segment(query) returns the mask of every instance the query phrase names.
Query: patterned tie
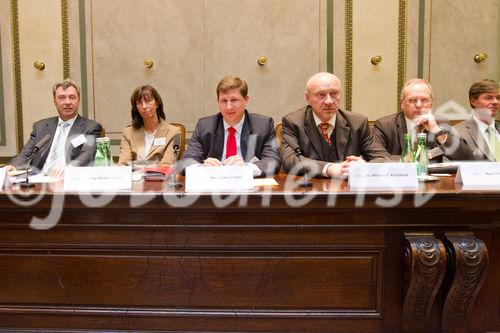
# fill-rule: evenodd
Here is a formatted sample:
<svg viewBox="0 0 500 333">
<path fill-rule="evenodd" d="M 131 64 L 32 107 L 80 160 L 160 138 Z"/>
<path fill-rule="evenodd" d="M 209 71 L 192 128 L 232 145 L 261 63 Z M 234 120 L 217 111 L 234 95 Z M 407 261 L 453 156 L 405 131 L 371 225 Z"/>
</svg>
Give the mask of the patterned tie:
<svg viewBox="0 0 500 333">
<path fill-rule="evenodd" d="M 496 130 L 491 126 L 490 125 L 487 129 L 488 137 L 491 150 L 494 157 L 497 162 L 500 162 L 500 143 L 498 139 L 496 137 Z"/>
<path fill-rule="evenodd" d="M 328 129 L 330 125 L 329 123 L 322 123 L 318 125 L 323 136 L 325 140 L 328 144 L 331 144 L 331 139 L 329 135 L 328 134 Z"/>
<path fill-rule="evenodd" d="M 71 125 L 67 122 L 63 122 L 58 125 L 59 127 L 59 132 L 56 138 L 54 139 L 53 148 L 50 155 L 48 159 L 49 164 L 47 168 L 47 172 L 51 172 L 56 165 L 61 164 L 66 164 L 64 151 L 65 149 L 65 141 L 67 128 Z"/>
<path fill-rule="evenodd" d="M 226 145 L 226 159 L 232 156 L 237 154 L 237 149 L 235 133 L 236 132 L 235 128 L 229 126 L 228 131 L 228 135 Z"/>
</svg>

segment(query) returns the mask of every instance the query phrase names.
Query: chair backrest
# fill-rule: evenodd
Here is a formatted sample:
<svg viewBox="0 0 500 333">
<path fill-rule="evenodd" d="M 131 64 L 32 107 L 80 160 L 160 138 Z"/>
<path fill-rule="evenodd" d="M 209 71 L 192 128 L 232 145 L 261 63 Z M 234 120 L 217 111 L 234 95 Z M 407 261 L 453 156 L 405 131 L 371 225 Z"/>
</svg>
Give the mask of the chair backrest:
<svg viewBox="0 0 500 333">
<path fill-rule="evenodd" d="M 182 157 L 185 150 L 186 138 L 186 130 L 184 125 L 180 123 L 170 123 L 170 124 L 179 128 L 180 130 L 180 139 L 178 160 L 180 160 Z"/>
<path fill-rule="evenodd" d="M 276 126 L 275 131 L 276 129 L 276 134 L 278 146 L 279 148 L 281 145 L 281 141 L 282 127 L 282 123 L 278 123 Z"/>
</svg>

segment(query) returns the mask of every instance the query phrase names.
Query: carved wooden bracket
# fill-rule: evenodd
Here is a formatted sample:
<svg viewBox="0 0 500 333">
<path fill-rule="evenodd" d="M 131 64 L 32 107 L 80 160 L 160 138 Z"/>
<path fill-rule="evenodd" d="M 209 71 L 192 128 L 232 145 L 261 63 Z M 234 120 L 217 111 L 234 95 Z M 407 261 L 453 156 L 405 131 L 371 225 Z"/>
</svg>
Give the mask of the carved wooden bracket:
<svg viewBox="0 0 500 333">
<path fill-rule="evenodd" d="M 485 279 L 488 266 L 488 252 L 486 246 L 483 241 L 475 237 L 472 232 L 447 232 L 445 242 L 447 252 L 449 255 L 449 266 L 448 273 L 451 283 L 446 298 L 442 314 L 442 332 L 467 332 L 468 321 L 474 305 L 476 297 Z"/>
<path fill-rule="evenodd" d="M 443 280 L 446 268 L 446 255 L 445 248 L 442 242 L 434 237 L 433 233 L 405 233 L 406 241 L 405 245 L 403 249 L 404 253 L 405 267 L 404 273 L 405 291 L 402 312 L 402 322 L 404 326 L 413 328 L 409 331 L 421 331 L 426 332 L 427 321 L 430 317 L 435 298 Z"/>
</svg>

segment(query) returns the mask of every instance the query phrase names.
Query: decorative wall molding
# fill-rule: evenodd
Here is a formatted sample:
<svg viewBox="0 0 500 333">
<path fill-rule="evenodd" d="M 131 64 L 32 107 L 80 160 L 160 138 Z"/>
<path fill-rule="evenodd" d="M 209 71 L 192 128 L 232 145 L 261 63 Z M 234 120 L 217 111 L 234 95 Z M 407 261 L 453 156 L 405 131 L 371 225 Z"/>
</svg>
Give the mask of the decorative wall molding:
<svg viewBox="0 0 500 333">
<path fill-rule="evenodd" d="M 16 135 L 17 139 L 16 141 L 17 151 L 19 152 L 23 144 L 23 112 L 22 97 L 21 74 L 19 28 L 18 11 L 18 0 L 11 0 L 11 19 L 13 59 L 13 64 L 15 97 L 16 115 Z"/>
<path fill-rule="evenodd" d="M 61 13 L 62 35 L 62 43 L 63 65 L 63 73 L 64 79 L 70 78 L 69 54 L 69 39 L 68 16 L 68 4 L 67 0 L 61 0 Z"/>
<path fill-rule="evenodd" d="M 398 80 L 396 96 L 400 96 L 400 93 L 404 85 L 406 79 L 407 55 L 406 51 L 407 49 L 407 43 L 406 39 L 407 33 L 407 0 L 399 0 L 398 27 L 398 76 L 397 80 Z M 397 108 L 400 112 L 400 105 L 399 98 L 396 99 Z"/>
<path fill-rule="evenodd" d="M 7 142 L 6 141 L 6 133 L 5 112 L 5 103 L 3 91 L 3 67 L 1 41 L 1 35 L 0 38 L 0 128 L 1 126 L 0 133 L 0 146 L 6 146 Z"/>
<path fill-rule="evenodd" d="M 352 80 L 353 74 L 352 70 L 353 54 L 353 0 L 346 0 L 345 5 L 345 36 L 346 41 L 345 68 L 345 108 L 348 112 L 352 110 Z"/>
</svg>

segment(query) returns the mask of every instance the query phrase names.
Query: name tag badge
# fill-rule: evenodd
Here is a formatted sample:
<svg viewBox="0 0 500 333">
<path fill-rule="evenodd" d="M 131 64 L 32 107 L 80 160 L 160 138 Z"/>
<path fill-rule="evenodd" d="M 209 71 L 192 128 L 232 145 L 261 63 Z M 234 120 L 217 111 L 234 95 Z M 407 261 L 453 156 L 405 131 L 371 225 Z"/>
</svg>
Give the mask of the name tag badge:
<svg viewBox="0 0 500 333">
<path fill-rule="evenodd" d="M 74 148 L 75 148 L 87 142 L 87 141 L 86 137 L 82 134 L 79 135 L 71 140 L 71 143 Z"/>
<path fill-rule="evenodd" d="M 155 138 L 153 144 L 155 146 L 165 145 L 166 143 L 166 138 L 164 137 L 162 138 Z"/>
</svg>

